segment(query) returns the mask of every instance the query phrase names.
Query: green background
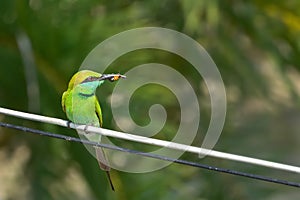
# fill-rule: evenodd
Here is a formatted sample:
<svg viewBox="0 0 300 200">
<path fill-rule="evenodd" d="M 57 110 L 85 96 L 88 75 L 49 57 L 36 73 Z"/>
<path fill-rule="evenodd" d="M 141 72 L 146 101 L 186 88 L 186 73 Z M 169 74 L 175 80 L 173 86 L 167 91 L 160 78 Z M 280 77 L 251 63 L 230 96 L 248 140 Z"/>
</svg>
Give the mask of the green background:
<svg viewBox="0 0 300 200">
<path fill-rule="evenodd" d="M 208 52 L 218 66 L 226 87 L 227 101 L 227 116 L 223 132 L 215 148 L 217 150 L 299 166 L 300 140 L 299 127 L 300 117 L 299 110 L 300 78 L 300 4 L 299 0 L 271 1 L 212 0 L 208 1 L 178 0 L 119 1 L 73 0 L 33 0 L 27 1 L 1 0 L 0 8 L 0 106 L 13 109 L 66 119 L 60 104 L 60 100 L 70 78 L 78 69 L 86 55 L 100 42 L 120 32 L 134 28 L 152 26 L 168 28 L 184 33 L 200 43 Z M 117 192 L 111 192 L 104 173 L 98 169 L 98 164 L 82 145 L 54 139 L 27 134 L 0 127 L 0 199 L 129 199 L 198 199 L 300 199 L 300 189 L 195 168 L 176 164 L 172 164 L 158 171 L 142 174 L 133 174 L 116 171 L 112 172 Z M 201 121 L 198 136 L 192 145 L 198 145 L 202 140 L 210 118 L 210 106 L 209 97 L 202 79 L 186 61 L 170 53 L 157 50 L 139 50 L 122 56 L 112 63 L 110 71 L 123 73 L 137 65 L 152 62 L 162 63 L 173 67 L 181 72 L 192 84 L 200 100 L 201 112 Z M 157 138 L 171 140 L 174 132 L 178 128 L 180 109 L 175 97 L 165 88 L 154 85 L 143 87 L 136 91 L 131 102 L 131 113 L 134 120 L 141 125 L 149 123 L 148 108 L 155 103 L 163 104 L 169 115 L 165 126 Z M 255 166 L 211 158 L 199 159 L 195 155 L 185 154 L 182 158 L 216 166 L 293 181 L 299 181 L 299 175 Z M 104 118 L 104 127 L 117 130 L 110 108 L 110 97 L 114 84 L 106 84 L 99 92 Z M 76 135 L 75 131 L 55 126 L 0 115 L 0 120 L 66 135 Z M 120 141 L 114 141 L 121 145 L 147 151 L 152 148 Z"/>
</svg>

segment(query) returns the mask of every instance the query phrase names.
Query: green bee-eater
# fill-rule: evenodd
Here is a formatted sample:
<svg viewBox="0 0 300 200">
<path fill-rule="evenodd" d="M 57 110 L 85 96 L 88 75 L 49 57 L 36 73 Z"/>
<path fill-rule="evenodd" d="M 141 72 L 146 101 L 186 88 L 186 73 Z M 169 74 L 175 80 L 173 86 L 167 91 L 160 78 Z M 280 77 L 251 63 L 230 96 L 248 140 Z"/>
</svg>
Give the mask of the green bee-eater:
<svg viewBox="0 0 300 200">
<path fill-rule="evenodd" d="M 95 94 L 97 87 L 101 85 L 106 79 L 112 82 L 125 77 L 124 75 L 116 74 L 103 74 L 97 73 L 93 71 L 87 70 L 83 70 L 76 73 L 71 79 L 68 85 L 68 89 L 63 93 L 62 98 L 62 107 L 67 116 L 67 118 L 76 124 L 82 124 L 94 126 L 98 127 L 102 127 L 102 114 L 100 105 L 98 100 Z M 114 187 L 109 172 L 111 167 L 109 167 L 102 148 L 95 147 L 97 159 L 100 167 L 102 170 L 106 171 L 107 176 L 112 189 L 114 191 Z M 88 133 L 85 135 L 89 135 Z"/>
</svg>

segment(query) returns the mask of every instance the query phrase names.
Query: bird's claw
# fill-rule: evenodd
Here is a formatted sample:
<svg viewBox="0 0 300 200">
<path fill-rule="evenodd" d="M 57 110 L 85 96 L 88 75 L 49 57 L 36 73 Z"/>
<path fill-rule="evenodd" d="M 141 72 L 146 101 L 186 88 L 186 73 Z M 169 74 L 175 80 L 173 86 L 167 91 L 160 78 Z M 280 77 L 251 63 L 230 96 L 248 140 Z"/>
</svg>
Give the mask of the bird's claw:
<svg viewBox="0 0 300 200">
<path fill-rule="evenodd" d="M 67 128 L 71 128 L 70 123 L 71 125 L 72 121 L 68 120 L 66 124 L 67 126 Z"/>
<path fill-rule="evenodd" d="M 89 125 L 85 125 L 84 130 L 85 133 L 88 134 L 90 133 L 87 131 Z"/>
</svg>

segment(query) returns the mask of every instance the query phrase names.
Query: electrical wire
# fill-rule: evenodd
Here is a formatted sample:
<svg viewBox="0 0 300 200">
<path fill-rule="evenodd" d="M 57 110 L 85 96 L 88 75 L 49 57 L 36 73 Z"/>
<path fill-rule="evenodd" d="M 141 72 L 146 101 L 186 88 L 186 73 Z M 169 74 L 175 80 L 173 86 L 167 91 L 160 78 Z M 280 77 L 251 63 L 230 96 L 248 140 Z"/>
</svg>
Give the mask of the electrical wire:
<svg viewBox="0 0 300 200">
<path fill-rule="evenodd" d="M 180 159 L 176 159 L 164 156 L 151 153 L 143 152 L 129 149 L 115 146 L 96 142 L 91 141 L 63 135 L 39 130 L 17 125 L 0 122 L 0 127 L 4 127 L 17 130 L 23 131 L 23 132 L 35 134 L 64 140 L 71 142 L 75 142 L 93 146 L 96 146 L 109 149 L 138 155 L 171 162 L 194 167 L 199 168 L 230 174 L 249 178 L 283 185 L 300 188 L 300 183 L 283 180 L 273 178 L 264 176 L 237 171 L 228 169 L 211 166 L 190 161 Z"/>
<path fill-rule="evenodd" d="M 0 113 L 21 118 L 44 123 L 52 124 L 84 131 L 91 133 L 94 133 L 110 137 L 112 137 L 144 144 L 148 144 L 180 151 L 185 152 L 193 153 L 198 155 L 202 157 L 206 156 L 229 160 L 234 161 L 261 166 L 295 173 L 300 174 L 300 167 L 270 161 L 244 156 L 222 152 L 184 144 L 177 143 L 170 141 L 166 141 L 142 136 L 101 128 L 91 126 L 81 125 L 77 125 L 68 121 L 56 118 L 50 117 L 29 113 L 17 111 L 0 107 Z"/>
</svg>

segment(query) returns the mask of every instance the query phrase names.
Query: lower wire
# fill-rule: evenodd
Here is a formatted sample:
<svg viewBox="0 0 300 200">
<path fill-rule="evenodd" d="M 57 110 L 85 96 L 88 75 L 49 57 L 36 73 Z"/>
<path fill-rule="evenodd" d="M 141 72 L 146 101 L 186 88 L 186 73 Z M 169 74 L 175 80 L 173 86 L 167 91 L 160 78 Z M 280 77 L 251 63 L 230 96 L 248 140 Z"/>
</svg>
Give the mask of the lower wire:
<svg viewBox="0 0 300 200">
<path fill-rule="evenodd" d="M 63 135 L 39 130 L 17 125 L 0 122 L 0 127 L 4 127 L 18 130 L 29 133 L 60 139 L 66 140 L 67 141 L 80 143 L 109 149 L 143 156 L 162 160 L 176 163 L 189 166 L 210 170 L 230 174 L 249 178 L 263 181 L 268 182 L 300 188 L 300 183 L 283 180 L 268 177 L 255 174 L 253 174 L 222 168 L 212 166 L 198 163 L 190 161 L 180 159 L 176 159 L 164 156 L 151 153 L 143 152 L 129 149 L 111 145 L 107 144 L 99 143 L 91 141 Z"/>
</svg>

